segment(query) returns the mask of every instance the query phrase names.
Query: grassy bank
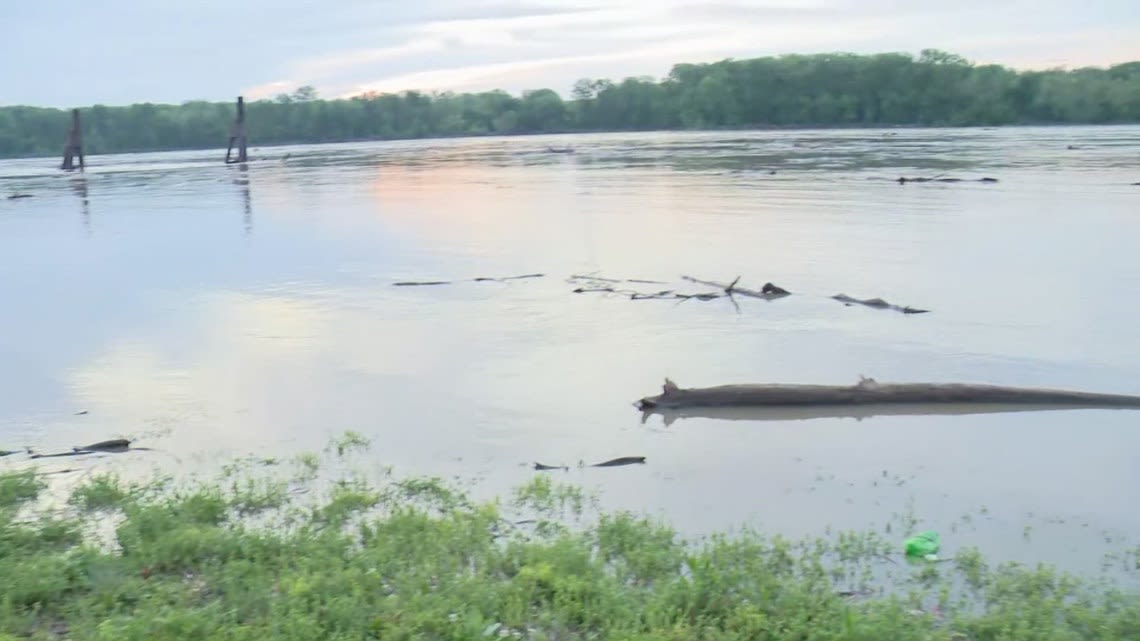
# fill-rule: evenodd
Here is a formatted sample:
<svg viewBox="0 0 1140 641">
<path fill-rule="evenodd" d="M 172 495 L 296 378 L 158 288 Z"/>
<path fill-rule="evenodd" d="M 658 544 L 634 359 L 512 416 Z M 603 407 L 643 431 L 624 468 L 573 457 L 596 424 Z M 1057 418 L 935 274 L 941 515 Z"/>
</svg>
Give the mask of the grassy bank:
<svg viewBox="0 0 1140 641">
<path fill-rule="evenodd" d="M 1047 640 L 1140 638 L 1140 595 L 1065 575 L 1046 567 L 990 566 L 977 551 L 961 551 L 952 562 L 909 564 L 898 558 L 898 541 L 853 532 L 817 540 L 792 541 L 747 533 L 686 542 L 664 524 L 626 513 L 590 515 L 590 497 L 541 475 L 498 502 L 474 503 L 458 488 L 434 479 L 368 481 L 345 464 L 355 449 L 367 446 L 357 437 L 331 444 L 323 457 L 311 453 L 289 462 L 255 461 L 238 462 L 217 478 L 128 482 L 110 474 L 92 475 L 64 490 L 33 469 L 0 473 L 0 639 L 415 639 L 656 639 Z"/>
</svg>

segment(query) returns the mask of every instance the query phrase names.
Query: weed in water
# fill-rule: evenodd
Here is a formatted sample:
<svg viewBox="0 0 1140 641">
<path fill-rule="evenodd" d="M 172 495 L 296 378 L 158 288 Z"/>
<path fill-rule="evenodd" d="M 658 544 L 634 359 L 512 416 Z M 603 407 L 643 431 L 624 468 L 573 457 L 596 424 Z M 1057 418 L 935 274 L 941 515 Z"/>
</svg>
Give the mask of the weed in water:
<svg viewBox="0 0 1140 641">
<path fill-rule="evenodd" d="M 989 565 L 978 550 L 963 550 L 949 563 L 895 562 L 897 542 L 876 533 L 845 532 L 797 541 L 747 530 L 685 541 L 668 524 L 631 513 L 601 513 L 580 489 L 540 476 L 517 490 L 506 504 L 473 501 L 462 489 L 438 479 L 388 479 L 377 485 L 355 477 L 336 480 L 304 496 L 312 502 L 301 505 L 295 479 L 281 480 L 263 465 L 211 482 L 125 486 L 113 476 L 95 476 L 73 491 L 69 510 L 17 521 L 16 512 L 36 498 L 46 482 L 33 472 L 0 473 L 0 638 L 147 639 L 480 639 L 778 639 L 942 641 L 1114 640 L 1140 637 L 1140 597 L 1107 581 L 1080 580 L 1045 566 Z M 113 518 L 113 541 L 102 545 L 81 535 Z M 908 511 L 895 531 L 917 527 L 917 519 Z M 333 447 L 325 453 L 339 458 L 352 448 Z M 523 528 L 515 524 L 531 519 L 548 527 Z M 315 472 L 323 463 L 307 458 Z"/>
</svg>

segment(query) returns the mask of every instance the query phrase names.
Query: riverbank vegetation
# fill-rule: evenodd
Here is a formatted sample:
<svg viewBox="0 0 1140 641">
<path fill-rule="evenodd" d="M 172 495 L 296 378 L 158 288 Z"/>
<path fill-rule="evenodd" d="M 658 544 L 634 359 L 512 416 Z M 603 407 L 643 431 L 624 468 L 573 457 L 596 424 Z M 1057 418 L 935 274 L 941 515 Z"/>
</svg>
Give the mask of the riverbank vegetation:
<svg viewBox="0 0 1140 641">
<path fill-rule="evenodd" d="M 514 96 L 502 91 L 463 94 L 410 91 L 394 94 L 368 94 L 342 100 L 322 100 L 312 87 L 247 104 L 251 145 L 500 134 L 815 126 L 952 126 L 1064 123 L 1140 123 L 1140 62 L 1071 70 L 1019 71 L 999 65 L 977 65 L 955 54 L 925 49 L 918 57 L 906 53 L 789 55 L 701 64 L 676 64 L 664 79 L 580 80 L 567 100 L 551 89 L 539 89 Z M 233 104 L 193 101 L 178 105 L 82 106 L 88 154 L 224 147 L 234 115 Z M 71 121 L 67 110 L 11 106 L 0 108 L 0 156 L 10 157 L 60 153 Z"/>
<path fill-rule="evenodd" d="M 686 542 L 667 525 L 629 513 L 593 513 L 591 497 L 542 473 L 499 502 L 476 502 L 456 486 L 436 479 L 368 479 L 346 464 L 367 442 L 351 435 L 329 446 L 324 460 L 310 453 L 291 462 L 246 461 L 209 480 L 129 481 L 112 473 L 93 474 L 66 489 L 31 468 L 0 473 L 0 639 L 340 639 L 770 639 L 943 641 L 1117 639 L 1140 638 L 1140 595 L 1039 567 L 987 563 L 977 550 L 960 550 L 950 563 L 897 561 L 899 544 L 872 534 L 845 533 L 816 540 L 794 541 L 747 532 Z"/>
</svg>

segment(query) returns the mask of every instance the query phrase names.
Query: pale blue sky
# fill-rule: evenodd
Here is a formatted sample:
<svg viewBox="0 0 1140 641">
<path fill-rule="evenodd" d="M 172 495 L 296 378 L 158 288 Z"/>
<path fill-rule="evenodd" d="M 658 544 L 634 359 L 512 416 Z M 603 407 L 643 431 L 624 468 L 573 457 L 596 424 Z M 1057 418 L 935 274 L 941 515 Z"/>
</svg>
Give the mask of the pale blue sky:
<svg viewBox="0 0 1140 641">
<path fill-rule="evenodd" d="M 186 0 L 178 3 L 153 0 L 4 0 L 0 57 L 4 68 L 0 104 L 30 104 L 62 107 L 147 101 L 176 103 L 191 99 L 227 100 L 240 93 L 257 99 L 311 83 L 327 98 L 367 91 L 521 89 L 549 87 L 565 94 L 580 77 L 664 76 L 672 64 L 787 53 L 917 51 L 926 47 L 946 49 L 978 62 L 996 62 L 1021 68 L 1102 65 L 1140 59 L 1140 0 L 955 0 L 581 0 L 244 0 Z"/>
</svg>

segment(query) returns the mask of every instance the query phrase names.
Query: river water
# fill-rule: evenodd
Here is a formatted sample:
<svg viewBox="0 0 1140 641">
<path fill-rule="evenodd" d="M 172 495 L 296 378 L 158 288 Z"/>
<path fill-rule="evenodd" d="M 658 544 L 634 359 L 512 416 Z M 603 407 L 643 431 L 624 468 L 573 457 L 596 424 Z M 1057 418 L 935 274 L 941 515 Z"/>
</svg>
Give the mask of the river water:
<svg viewBox="0 0 1140 641">
<path fill-rule="evenodd" d="M 1089 568 L 1108 546 L 1135 541 L 1140 524 L 1140 412 L 1109 410 L 748 420 L 643 417 L 631 403 L 658 391 L 666 375 L 684 387 L 751 382 L 850 384 L 863 374 L 884 381 L 964 381 L 1140 394 L 1140 257 L 1140 126 L 576 135 L 258 148 L 248 166 L 224 166 L 220 151 L 91 156 L 85 176 L 62 175 L 52 159 L 0 161 L 0 195 L 29 192 L 34 197 L 0 201 L 0 449 L 57 450 L 120 435 L 162 450 L 99 458 L 86 465 L 181 463 L 199 466 L 240 455 L 284 456 L 322 447 L 330 436 L 351 429 L 373 438 L 370 461 L 405 474 L 460 475 L 490 494 L 534 477 L 533 461 L 571 466 L 557 477 L 601 491 L 604 505 L 662 516 L 684 531 L 697 534 L 744 524 L 797 537 L 839 528 L 878 528 L 904 512 L 942 533 L 947 551 L 975 544 L 997 559 L 1048 560 Z M 602 292 L 575 293 L 574 273 L 664 282 L 618 284 L 622 290 L 708 292 L 681 275 L 758 287 L 769 280 L 795 293 L 781 300 L 639 300 Z M 840 293 L 932 310 L 918 315 L 840 304 L 829 297 Z M 579 469 L 576 465 L 629 455 L 647 456 L 643 466 Z M 897 184 L 898 176 L 957 177 L 964 181 Z M 500 282 L 469 279 L 533 273 L 546 276 Z M 438 286 L 396 287 L 407 280 L 454 280 Z"/>
</svg>

